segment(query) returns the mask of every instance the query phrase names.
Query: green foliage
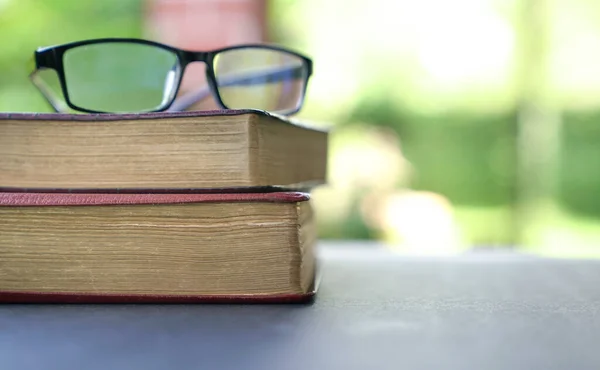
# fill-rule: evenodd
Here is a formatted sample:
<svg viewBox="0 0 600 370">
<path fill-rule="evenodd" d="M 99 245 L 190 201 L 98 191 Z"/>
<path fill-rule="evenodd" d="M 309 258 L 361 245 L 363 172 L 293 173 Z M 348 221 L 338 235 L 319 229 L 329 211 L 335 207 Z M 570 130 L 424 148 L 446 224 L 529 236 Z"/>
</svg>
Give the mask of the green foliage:
<svg viewBox="0 0 600 370">
<path fill-rule="evenodd" d="M 415 188 L 444 194 L 454 205 L 489 206 L 502 206 L 514 202 L 516 158 L 516 144 L 514 135 L 516 122 L 509 117 L 481 116 L 474 116 L 463 114 L 449 114 L 439 117 L 417 118 L 406 121 L 404 150 L 407 159 L 416 167 L 417 175 L 414 184 Z"/>
<path fill-rule="evenodd" d="M 502 206 L 514 203 L 516 167 L 516 115 L 511 112 L 501 115 L 486 115 L 463 112 L 447 112 L 443 114 L 425 116 L 416 114 L 402 108 L 387 98 L 377 99 L 370 98 L 361 101 L 349 116 L 346 124 L 363 123 L 391 128 L 398 134 L 402 143 L 403 153 L 416 170 L 416 176 L 412 183 L 412 188 L 436 192 L 448 197 L 452 204 L 478 206 Z"/>
<path fill-rule="evenodd" d="M 562 136 L 560 163 L 558 176 L 559 186 L 557 197 L 561 205 L 572 212 L 588 216 L 600 217 L 600 197 L 598 193 L 600 189 L 600 112 L 596 111 L 589 112 L 570 112 L 565 115 Z"/>
<path fill-rule="evenodd" d="M 515 243 L 514 224 L 518 204 L 517 193 L 517 116 L 515 112 L 507 112 L 502 115 L 480 115 L 463 112 L 447 112 L 443 114 L 424 116 L 408 111 L 386 98 L 364 97 L 348 116 L 345 125 L 364 124 L 392 128 L 400 137 L 403 153 L 414 168 L 415 173 L 410 185 L 412 189 L 432 191 L 443 195 L 456 207 L 458 219 L 472 244 Z M 575 217 L 600 218 L 600 198 L 596 195 L 600 187 L 600 111 L 573 111 L 564 113 L 562 119 L 561 143 L 556 157 L 550 160 L 559 162 L 552 180 L 557 183 L 554 199 L 560 207 Z"/>
<path fill-rule="evenodd" d="M 142 0 L 105 0 L 101 1 L 59 0 L 48 1 L 38 0 L 6 0 L 5 4 L 0 7 L 0 34 L 5 36 L 3 40 L 3 52 L 0 57 L 0 111 L 50 111 L 45 102 L 28 80 L 28 64 L 35 49 L 41 46 L 51 45 L 91 38 L 112 37 L 140 37 L 142 33 Z"/>
</svg>

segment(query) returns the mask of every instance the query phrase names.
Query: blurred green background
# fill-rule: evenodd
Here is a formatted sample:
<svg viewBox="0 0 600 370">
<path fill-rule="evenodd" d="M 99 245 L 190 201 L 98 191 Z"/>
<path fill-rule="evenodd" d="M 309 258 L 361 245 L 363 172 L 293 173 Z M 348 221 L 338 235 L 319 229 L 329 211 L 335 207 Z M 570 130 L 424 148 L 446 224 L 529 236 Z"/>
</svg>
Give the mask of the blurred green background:
<svg viewBox="0 0 600 370">
<path fill-rule="evenodd" d="M 310 83 L 306 105 L 297 118 L 332 129 L 329 184 L 314 191 L 321 238 L 352 239 L 376 239 L 404 252 L 443 254 L 474 248 L 509 246 L 546 255 L 600 257 L 600 109 L 600 3 L 594 0 L 433 0 L 413 1 L 361 0 L 269 0 L 265 5 L 266 40 L 299 49 L 314 58 L 316 72 Z M 0 34 L 4 36 L 0 58 L 0 112 L 49 111 L 42 97 L 28 81 L 27 62 L 36 47 L 95 37 L 151 37 L 157 33 L 148 29 L 145 3 L 140 0 L 80 1 L 0 0 Z M 235 26 L 222 21 L 220 27 Z M 209 27 L 198 21 L 198 28 Z"/>
</svg>

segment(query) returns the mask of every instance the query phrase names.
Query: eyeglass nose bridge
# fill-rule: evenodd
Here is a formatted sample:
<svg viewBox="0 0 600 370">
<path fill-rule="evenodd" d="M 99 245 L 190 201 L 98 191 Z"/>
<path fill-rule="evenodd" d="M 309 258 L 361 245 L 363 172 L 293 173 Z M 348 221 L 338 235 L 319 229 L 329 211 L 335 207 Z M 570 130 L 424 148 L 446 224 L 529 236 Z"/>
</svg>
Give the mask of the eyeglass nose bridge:
<svg viewBox="0 0 600 370">
<path fill-rule="evenodd" d="M 212 94 L 217 103 L 224 107 L 224 105 L 218 92 L 214 75 L 213 67 L 211 65 L 214 56 L 214 52 L 208 52 L 184 50 L 179 50 L 178 53 L 180 60 L 180 66 L 182 70 L 180 80 L 180 84 L 183 72 L 187 67 L 190 64 L 194 62 L 203 62 L 206 66 L 205 72 L 206 74 L 206 85 L 202 86 L 198 89 L 178 98 L 172 102 L 168 109 L 170 111 L 182 111 L 188 108 L 197 102 L 211 95 Z M 179 90 L 179 83 L 176 90 Z"/>
<path fill-rule="evenodd" d="M 184 62 L 184 65 L 186 65 L 193 62 L 202 62 L 207 64 L 208 66 L 210 59 L 210 53 L 206 52 L 196 51 L 184 51 L 182 58 Z"/>
</svg>

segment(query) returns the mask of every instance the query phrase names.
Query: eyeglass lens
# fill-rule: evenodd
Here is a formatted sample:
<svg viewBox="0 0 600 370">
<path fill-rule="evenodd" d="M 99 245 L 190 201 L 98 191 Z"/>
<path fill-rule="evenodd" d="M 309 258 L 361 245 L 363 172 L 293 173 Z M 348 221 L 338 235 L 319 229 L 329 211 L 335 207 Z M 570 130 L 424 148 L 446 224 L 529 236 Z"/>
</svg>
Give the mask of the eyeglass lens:
<svg viewBox="0 0 600 370">
<path fill-rule="evenodd" d="M 303 65 L 303 60 L 295 55 L 275 50 L 256 48 L 243 48 L 241 49 L 234 49 L 218 53 L 214 62 L 214 70 L 219 94 L 224 105 L 232 109 L 238 109 L 250 107 L 273 112 L 296 110 L 301 102 L 304 89 L 304 83 L 307 73 Z"/>
<path fill-rule="evenodd" d="M 160 109 L 169 103 L 175 93 L 180 71 L 177 55 L 171 51 L 145 44 L 125 43 L 100 43 L 76 47 L 65 52 L 63 62 L 66 85 L 66 89 L 72 104 L 78 107 L 91 110 L 113 112 L 140 112 Z"/>
</svg>

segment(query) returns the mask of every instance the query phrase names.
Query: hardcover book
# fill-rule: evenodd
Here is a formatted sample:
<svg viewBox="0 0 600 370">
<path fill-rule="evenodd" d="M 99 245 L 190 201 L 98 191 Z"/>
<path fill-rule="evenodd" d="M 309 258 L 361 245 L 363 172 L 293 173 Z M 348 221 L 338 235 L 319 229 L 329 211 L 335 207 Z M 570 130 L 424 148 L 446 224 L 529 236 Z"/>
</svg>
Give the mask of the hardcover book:
<svg viewBox="0 0 600 370">
<path fill-rule="evenodd" d="M 0 302 L 214 302 L 225 301 L 276 302 L 309 301 L 316 291 L 316 260 L 314 250 L 317 237 L 314 217 L 308 194 L 299 192 L 238 193 L 220 194 L 189 194 L 47 193 L 5 192 L 0 195 Z"/>
<path fill-rule="evenodd" d="M 13 114 L 0 113 L 0 191 L 134 192 L 155 190 L 161 192 L 210 191 L 215 192 L 248 191 L 248 189 L 282 188 L 307 191 L 326 182 L 327 152 L 327 132 L 302 125 L 288 118 L 254 110 L 222 110 L 224 111 L 127 114 Z"/>
</svg>

